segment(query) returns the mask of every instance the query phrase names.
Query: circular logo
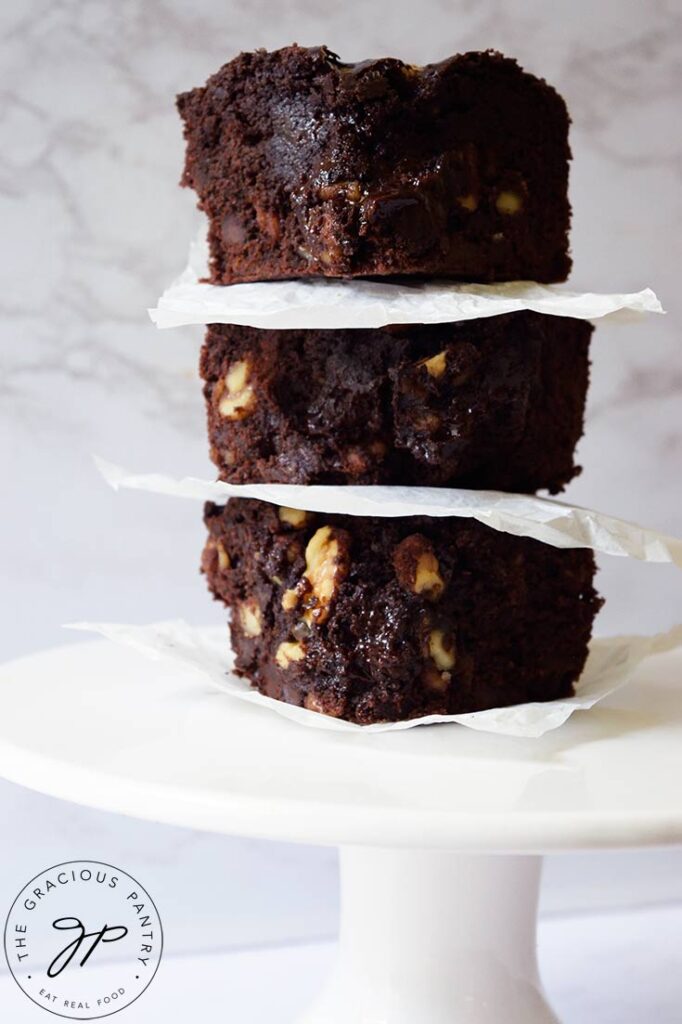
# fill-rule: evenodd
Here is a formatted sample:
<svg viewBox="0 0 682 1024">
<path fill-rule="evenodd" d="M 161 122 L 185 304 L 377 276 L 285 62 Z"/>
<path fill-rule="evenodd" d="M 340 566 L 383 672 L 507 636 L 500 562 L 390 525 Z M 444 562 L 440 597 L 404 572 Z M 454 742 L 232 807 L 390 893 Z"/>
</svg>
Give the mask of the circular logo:
<svg viewBox="0 0 682 1024">
<path fill-rule="evenodd" d="M 33 1002 L 56 1015 L 76 1020 L 90 1020 L 108 1016 L 127 1007 L 142 994 L 154 977 L 160 961 L 163 943 L 162 925 L 156 907 L 145 889 L 127 873 L 111 865 L 95 861 L 71 861 L 45 870 L 30 881 L 17 896 L 8 914 L 4 935 L 5 956 L 15 981 Z"/>
</svg>

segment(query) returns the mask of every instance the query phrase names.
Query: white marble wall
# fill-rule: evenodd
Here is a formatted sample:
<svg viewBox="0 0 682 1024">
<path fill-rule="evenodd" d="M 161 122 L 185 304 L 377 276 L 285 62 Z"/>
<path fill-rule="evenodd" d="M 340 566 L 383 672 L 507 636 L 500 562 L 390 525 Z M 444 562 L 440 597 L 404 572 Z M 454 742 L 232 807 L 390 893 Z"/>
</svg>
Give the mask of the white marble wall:
<svg viewBox="0 0 682 1024">
<path fill-rule="evenodd" d="M 349 60 L 389 53 L 422 63 L 461 49 L 499 47 L 557 85 L 573 112 L 574 285 L 597 290 L 656 287 L 670 315 L 629 328 L 602 327 L 596 332 L 587 436 L 579 449 L 585 472 L 568 493 L 574 500 L 679 533 L 682 465 L 680 311 L 682 142 L 676 126 L 682 77 L 682 12 L 675 0 L 422 0 L 322 3 L 305 0 L 9 0 L 0 7 L 2 89 L 0 171 L 2 373 L 0 377 L 0 458 L 5 486 L 0 550 L 4 588 L 0 657 L 7 658 L 63 641 L 61 622 L 82 617 L 142 620 L 180 615 L 196 621 L 221 620 L 195 570 L 202 534 L 198 506 L 140 494 L 112 494 L 96 477 L 89 458 L 92 451 L 143 469 L 208 473 L 200 396 L 195 374 L 200 329 L 155 332 L 144 311 L 182 264 L 194 219 L 192 196 L 177 189 L 182 148 L 173 95 L 198 83 L 241 48 L 325 42 Z M 1 785 L 0 904 L 50 857 L 101 856 L 133 871 L 139 863 L 155 863 L 160 885 L 176 892 L 202 878 L 204 928 L 191 923 L 191 901 L 177 903 L 178 942 L 216 944 L 211 919 L 239 904 L 227 942 L 323 932 L 333 927 L 332 861 L 323 853 L 201 836 L 92 813 Z M 600 581 L 609 601 L 600 629 L 653 631 L 682 618 L 682 581 L 673 569 L 610 562 Z M 253 916 L 238 895 L 244 865 L 265 880 Z M 274 891 L 295 893 L 274 915 L 265 912 Z"/>
</svg>

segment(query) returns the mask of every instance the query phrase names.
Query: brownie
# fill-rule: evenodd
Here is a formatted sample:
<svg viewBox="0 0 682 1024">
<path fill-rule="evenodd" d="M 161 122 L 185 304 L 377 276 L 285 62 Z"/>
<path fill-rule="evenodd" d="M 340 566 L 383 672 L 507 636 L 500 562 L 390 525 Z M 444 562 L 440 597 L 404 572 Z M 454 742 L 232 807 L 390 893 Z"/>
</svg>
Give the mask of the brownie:
<svg viewBox="0 0 682 1024">
<path fill-rule="evenodd" d="M 221 325 L 209 326 L 201 357 L 211 454 L 222 479 L 229 482 L 333 483 L 443 485 L 531 492 L 544 488 L 557 493 L 579 470 L 574 463 L 574 448 L 582 433 L 589 365 L 588 350 L 592 327 L 586 321 L 523 312 L 446 325 L 394 327 L 377 330 L 265 330 Z"/>
<path fill-rule="evenodd" d="M 177 97 L 187 145 L 182 184 L 193 188 L 209 220 L 210 278 L 214 284 L 310 276 L 426 275 L 485 282 L 525 279 L 547 282 L 565 281 L 569 271 L 568 116 L 564 101 L 548 83 L 523 71 L 515 61 L 492 51 L 467 53 L 421 68 L 391 58 L 346 65 L 326 47 L 305 49 L 295 45 L 277 51 L 244 53 L 225 65 L 202 86 Z"/>
<path fill-rule="evenodd" d="M 585 662 L 593 619 L 602 602 L 593 588 L 595 565 L 592 550 L 557 549 L 532 539 L 510 536 L 471 520 L 408 517 L 395 519 L 309 514 L 252 500 L 233 499 L 225 506 L 206 505 L 205 516 L 209 536 L 201 564 L 212 593 L 232 609 L 230 628 L 238 672 L 269 697 L 360 723 L 400 720 L 432 713 L 460 713 L 569 696 Z"/>
</svg>

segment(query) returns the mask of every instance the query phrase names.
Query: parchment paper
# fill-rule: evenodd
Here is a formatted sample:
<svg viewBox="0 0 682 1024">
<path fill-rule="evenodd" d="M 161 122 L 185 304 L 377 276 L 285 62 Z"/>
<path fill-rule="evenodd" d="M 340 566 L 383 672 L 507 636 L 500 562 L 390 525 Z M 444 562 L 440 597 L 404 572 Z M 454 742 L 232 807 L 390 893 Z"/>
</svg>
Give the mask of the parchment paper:
<svg viewBox="0 0 682 1024">
<path fill-rule="evenodd" d="M 422 515 L 438 517 L 455 516 L 474 519 L 501 532 L 530 537 L 560 548 L 592 548 L 598 552 L 650 562 L 672 562 L 682 569 L 682 540 L 599 512 L 565 504 L 553 499 L 499 492 L 443 488 L 418 488 L 398 486 L 304 486 L 280 484 L 236 485 L 187 477 L 179 480 L 162 474 L 135 474 L 97 457 L 96 465 L 106 481 L 115 489 L 122 487 L 224 504 L 230 497 L 250 497 L 275 504 L 314 512 L 387 517 Z"/>
<path fill-rule="evenodd" d="M 544 703 L 531 703 L 461 715 L 433 715 L 400 722 L 361 726 L 266 697 L 251 689 L 248 682 L 231 673 L 232 661 L 226 629 L 222 627 L 193 627 L 179 620 L 140 626 L 109 623 L 73 623 L 66 627 L 97 633 L 154 659 L 165 658 L 196 672 L 199 677 L 234 698 L 265 706 L 276 713 L 305 726 L 337 731 L 383 732 L 437 723 L 456 723 L 481 731 L 511 736 L 535 738 L 559 727 L 577 710 L 587 710 L 626 683 L 637 666 L 654 654 L 674 649 L 682 644 L 682 625 L 655 636 L 625 636 L 593 639 L 585 669 L 577 684 L 575 697 Z"/>
<path fill-rule="evenodd" d="M 156 307 L 148 311 L 152 320 L 160 329 L 191 324 L 226 323 L 269 329 L 299 328 L 304 329 L 373 328 L 394 324 L 453 322 L 492 316 L 527 309 L 546 314 L 593 320 L 608 316 L 629 319 L 645 312 L 664 313 L 654 292 L 648 288 L 629 294 L 574 293 L 562 285 L 541 285 L 530 281 L 490 285 L 458 284 L 442 280 L 407 283 L 390 283 L 378 280 L 303 279 L 218 286 L 201 283 L 207 272 L 207 245 L 204 236 L 191 246 L 189 264 L 183 273 L 161 296 Z"/>
</svg>

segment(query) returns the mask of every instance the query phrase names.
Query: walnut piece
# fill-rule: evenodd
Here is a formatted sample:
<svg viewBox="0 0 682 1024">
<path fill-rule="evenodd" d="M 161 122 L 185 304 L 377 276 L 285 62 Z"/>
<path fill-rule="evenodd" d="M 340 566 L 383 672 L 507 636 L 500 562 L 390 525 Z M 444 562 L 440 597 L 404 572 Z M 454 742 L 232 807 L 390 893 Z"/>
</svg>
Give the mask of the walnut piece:
<svg viewBox="0 0 682 1024">
<path fill-rule="evenodd" d="M 470 193 L 469 194 L 458 196 L 457 201 L 458 205 L 470 212 L 474 212 L 478 206 L 478 199 L 474 194 Z"/>
<path fill-rule="evenodd" d="M 432 357 L 421 361 L 419 365 L 424 367 L 429 375 L 434 378 L 438 378 L 442 376 L 445 371 L 446 367 L 447 352 L 443 350 Z"/>
<path fill-rule="evenodd" d="M 311 691 L 306 694 L 302 705 L 309 710 L 332 717 L 339 717 L 343 716 L 344 704 L 343 700 L 326 694 L 323 698 Z"/>
<path fill-rule="evenodd" d="M 370 460 L 367 453 L 360 448 L 356 447 L 347 450 L 343 459 L 343 469 L 352 476 L 360 476 L 368 470 L 370 465 Z"/>
<path fill-rule="evenodd" d="M 259 636 L 262 631 L 262 613 L 260 607 L 255 599 L 250 599 L 240 604 L 238 610 L 239 620 L 245 636 L 253 638 Z"/>
<path fill-rule="evenodd" d="M 495 205 L 498 212 L 504 215 L 514 215 L 522 209 L 523 205 L 523 199 L 518 193 L 505 190 L 498 194 Z"/>
<path fill-rule="evenodd" d="M 413 418 L 412 425 L 415 430 L 423 431 L 432 434 L 436 432 L 441 426 L 441 418 L 435 413 L 427 411 Z"/>
<path fill-rule="evenodd" d="M 267 235 L 272 242 L 277 242 L 280 237 L 280 225 L 278 216 L 272 211 L 256 206 L 255 211 L 257 224 L 261 233 Z"/>
<path fill-rule="evenodd" d="M 203 549 L 201 557 L 201 571 L 206 574 L 208 574 L 214 571 L 217 560 L 216 546 L 215 541 L 210 537 L 206 542 Z"/>
<path fill-rule="evenodd" d="M 289 525 L 295 528 L 302 528 L 306 523 L 309 515 L 307 511 L 286 507 L 281 507 L 277 510 L 280 521 Z"/>
<path fill-rule="evenodd" d="M 318 262 L 319 262 L 326 266 L 332 266 L 338 259 L 338 253 L 333 249 L 331 248 L 327 250 L 322 250 L 317 258 Z"/>
<path fill-rule="evenodd" d="M 201 568 L 204 573 L 210 573 L 216 571 L 216 566 L 219 571 L 225 571 L 230 568 L 231 563 L 227 552 L 223 544 L 213 538 L 209 538 L 204 547 L 201 560 Z"/>
<path fill-rule="evenodd" d="M 324 713 L 324 707 L 318 696 L 311 692 L 310 692 L 305 696 L 303 704 L 306 709 L 319 713 Z"/>
<path fill-rule="evenodd" d="M 285 554 L 289 564 L 293 564 L 302 554 L 302 546 L 297 540 L 288 545 Z"/>
<path fill-rule="evenodd" d="M 454 666 L 456 661 L 455 646 L 452 636 L 439 629 L 435 629 L 429 633 L 428 642 L 428 649 L 430 655 L 438 669 L 445 671 L 451 670 Z"/>
<path fill-rule="evenodd" d="M 346 450 L 341 463 L 343 470 L 353 477 L 359 477 L 368 472 L 376 463 L 384 458 L 388 450 L 386 444 L 380 440 L 374 440 L 365 447 L 351 447 Z"/>
<path fill-rule="evenodd" d="M 285 641 L 281 643 L 277 649 L 275 656 L 275 661 L 281 668 L 286 669 L 291 663 L 303 660 L 305 656 L 305 650 L 302 643 L 298 642 Z"/>
<path fill-rule="evenodd" d="M 427 550 L 419 556 L 417 563 L 414 582 L 414 593 L 419 594 L 424 594 L 431 599 L 435 599 L 440 596 L 444 588 L 444 582 L 439 571 L 439 564 L 433 552 Z"/>
<path fill-rule="evenodd" d="M 362 190 L 360 184 L 356 179 L 349 181 L 342 181 L 331 184 L 323 185 L 319 186 L 319 195 L 322 200 L 330 200 L 342 195 L 348 201 L 352 203 L 356 203 L 360 201 L 362 197 Z"/>
<path fill-rule="evenodd" d="M 247 360 L 240 360 L 231 366 L 224 378 L 216 387 L 218 398 L 218 411 L 222 417 L 232 420 L 240 420 L 246 418 L 253 410 L 255 403 L 255 392 L 249 384 L 250 366 Z"/>
<path fill-rule="evenodd" d="M 442 595 L 445 584 L 440 572 L 439 564 L 429 540 L 421 534 L 413 534 L 401 541 L 393 552 L 393 564 L 399 582 L 404 589 L 417 595 L 422 595 L 429 600 L 436 600 Z"/>
<path fill-rule="evenodd" d="M 215 545 L 218 557 L 218 567 L 220 571 L 225 571 L 230 568 L 231 564 L 228 552 L 220 541 L 217 541 Z"/>
<path fill-rule="evenodd" d="M 299 595 L 295 589 L 288 589 L 284 591 L 281 600 L 281 605 L 284 610 L 292 610 L 297 606 L 299 599 Z"/>
<path fill-rule="evenodd" d="M 303 601 L 305 609 L 304 620 L 309 624 L 322 624 L 328 617 L 331 603 L 343 578 L 347 575 L 350 563 L 348 552 L 349 547 L 348 536 L 345 531 L 333 529 L 329 526 L 323 526 L 317 530 L 308 543 L 305 553 L 306 565 L 304 576 L 310 586 L 306 588 Z"/>
<path fill-rule="evenodd" d="M 442 672 L 437 670 L 431 666 L 426 666 L 422 673 L 422 680 L 426 688 L 430 691 L 443 694 L 450 684 L 451 680 L 451 676 L 449 672 Z"/>
</svg>

